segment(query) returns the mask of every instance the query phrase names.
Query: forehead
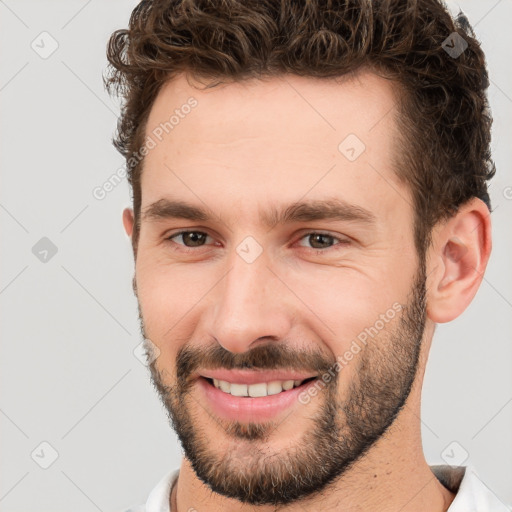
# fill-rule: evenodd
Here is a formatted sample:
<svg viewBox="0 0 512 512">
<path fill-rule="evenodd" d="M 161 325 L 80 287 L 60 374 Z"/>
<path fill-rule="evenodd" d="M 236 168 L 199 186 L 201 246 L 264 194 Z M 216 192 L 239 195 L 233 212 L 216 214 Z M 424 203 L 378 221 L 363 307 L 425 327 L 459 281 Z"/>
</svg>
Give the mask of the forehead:
<svg viewBox="0 0 512 512">
<path fill-rule="evenodd" d="M 386 118 L 388 122 L 383 124 L 390 128 L 393 116 L 387 116 L 395 107 L 396 84 L 368 71 L 361 72 L 336 78 L 322 79 L 289 75 L 221 84 L 208 89 L 198 89 L 187 75 L 182 74 L 163 85 L 151 109 L 146 131 L 147 135 L 174 117 L 163 134 L 164 139 L 171 131 L 177 144 L 182 138 L 194 142 L 226 144 L 244 138 L 271 135 L 280 132 L 280 141 L 306 140 L 316 145 L 321 142 L 330 147 L 348 133 L 354 133 L 363 139 L 368 139 L 369 133 Z M 196 104 L 192 109 L 186 105 L 193 99 Z"/>
<path fill-rule="evenodd" d="M 327 195 L 368 206 L 383 194 L 387 194 L 390 201 L 407 196 L 407 192 L 394 173 L 394 158 L 396 150 L 396 84 L 369 72 L 363 72 L 335 79 L 319 79 L 292 75 L 224 84 L 202 90 L 189 83 L 185 75 L 180 75 L 163 86 L 151 110 L 146 127 L 146 136 L 153 140 L 154 145 L 145 158 L 141 182 L 143 206 L 158 200 L 166 190 L 193 199 L 206 197 L 222 202 L 227 196 L 240 204 L 255 203 L 258 214 L 265 199 L 275 203 L 281 198 L 291 203 L 306 195 L 320 200 Z"/>
</svg>

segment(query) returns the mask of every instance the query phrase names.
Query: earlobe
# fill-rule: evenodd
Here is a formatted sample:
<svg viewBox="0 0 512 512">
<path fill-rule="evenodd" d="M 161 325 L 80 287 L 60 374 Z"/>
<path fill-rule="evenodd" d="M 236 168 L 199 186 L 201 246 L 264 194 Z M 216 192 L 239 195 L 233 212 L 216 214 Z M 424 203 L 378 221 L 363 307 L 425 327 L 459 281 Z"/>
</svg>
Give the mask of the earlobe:
<svg viewBox="0 0 512 512">
<path fill-rule="evenodd" d="M 125 208 L 123 212 L 123 223 L 125 231 L 130 239 L 132 236 L 133 231 L 134 219 L 133 210 L 130 208 Z"/>
<path fill-rule="evenodd" d="M 428 284 L 427 299 L 427 316 L 436 323 L 445 323 L 457 318 L 467 307 L 474 297 L 481 283 L 491 251 L 491 228 L 490 213 L 486 205 L 481 200 L 474 198 L 459 208 L 458 213 L 447 221 L 438 229 L 433 231 L 432 253 L 428 257 L 434 267 L 431 271 L 432 277 Z"/>
</svg>

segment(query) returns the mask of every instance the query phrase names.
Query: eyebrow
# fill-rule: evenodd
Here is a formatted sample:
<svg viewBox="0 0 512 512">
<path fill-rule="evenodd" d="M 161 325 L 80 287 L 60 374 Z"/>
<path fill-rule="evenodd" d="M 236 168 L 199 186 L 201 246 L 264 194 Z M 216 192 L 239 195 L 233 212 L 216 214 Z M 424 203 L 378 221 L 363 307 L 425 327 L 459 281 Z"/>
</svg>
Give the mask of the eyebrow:
<svg viewBox="0 0 512 512">
<path fill-rule="evenodd" d="M 279 209 L 273 206 L 267 211 L 260 211 L 260 220 L 267 228 L 272 228 L 278 225 L 296 222 L 306 222 L 322 220 L 355 221 L 368 225 L 374 225 L 377 219 L 374 213 L 357 205 L 352 204 L 338 198 L 328 198 L 324 200 L 302 201 L 293 203 Z M 145 208 L 141 217 L 143 221 L 155 221 L 169 219 L 183 219 L 191 221 L 210 221 L 220 217 L 209 214 L 207 209 L 181 201 L 162 198 Z"/>
</svg>

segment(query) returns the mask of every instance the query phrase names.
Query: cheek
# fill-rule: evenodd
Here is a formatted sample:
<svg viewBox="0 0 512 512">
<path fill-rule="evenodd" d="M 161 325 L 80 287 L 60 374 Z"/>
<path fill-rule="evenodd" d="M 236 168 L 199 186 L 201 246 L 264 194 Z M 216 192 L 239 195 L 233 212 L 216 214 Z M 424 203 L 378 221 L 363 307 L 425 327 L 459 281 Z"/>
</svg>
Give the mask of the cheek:
<svg viewBox="0 0 512 512">
<path fill-rule="evenodd" d="M 327 343 L 330 351 L 336 356 L 345 352 L 350 346 L 352 341 L 359 336 L 364 339 L 364 330 L 373 327 L 376 323 L 379 330 L 385 331 L 394 327 L 400 308 L 399 304 L 405 300 L 406 289 L 395 280 L 390 279 L 375 268 L 370 271 L 352 268 L 330 268 L 326 270 L 312 267 L 307 271 L 298 268 L 296 272 L 288 272 L 284 280 L 299 299 L 293 302 L 301 309 L 300 320 L 305 323 Z"/>
<path fill-rule="evenodd" d="M 313 272 L 297 274 L 294 279 L 288 274 L 290 286 L 306 305 L 299 316 L 303 328 L 307 328 L 319 340 L 325 345 L 325 349 L 336 359 L 336 363 L 332 369 L 339 377 L 339 387 L 338 391 L 340 399 L 347 399 L 349 395 L 349 384 L 357 381 L 363 359 L 372 359 L 390 350 L 389 346 L 393 336 L 398 328 L 408 289 L 397 281 L 386 280 L 384 274 L 375 270 L 373 274 L 354 271 L 329 269 L 329 272 Z M 382 285 L 386 282 L 390 283 L 386 286 Z"/>
<path fill-rule="evenodd" d="M 177 350 L 192 336 L 194 329 L 194 323 L 197 319 L 194 312 L 195 308 L 199 307 L 201 300 L 211 287 L 206 280 L 199 278 L 198 273 L 187 272 L 178 267 L 162 266 L 153 261 L 146 263 L 142 257 L 137 263 L 136 269 L 138 297 L 147 337 L 160 348 L 161 353 L 168 362 L 170 356 L 175 357 Z M 172 340 L 180 340 L 179 343 Z"/>
</svg>

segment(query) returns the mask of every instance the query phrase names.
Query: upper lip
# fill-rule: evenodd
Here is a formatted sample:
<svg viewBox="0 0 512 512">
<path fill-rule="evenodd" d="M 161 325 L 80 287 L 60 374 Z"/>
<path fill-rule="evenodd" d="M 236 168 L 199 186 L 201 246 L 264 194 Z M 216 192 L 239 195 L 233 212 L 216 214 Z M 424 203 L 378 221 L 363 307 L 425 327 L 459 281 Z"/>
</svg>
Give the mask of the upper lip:
<svg viewBox="0 0 512 512">
<path fill-rule="evenodd" d="M 240 384 L 247 384 L 266 383 L 274 381 L 301 380 L 305 380 L 318 375 L 290 370 L 237 370 L 217 369 L 215 370 L 204 370 L 199 372 L 199 376 Z"/>
</svg>

